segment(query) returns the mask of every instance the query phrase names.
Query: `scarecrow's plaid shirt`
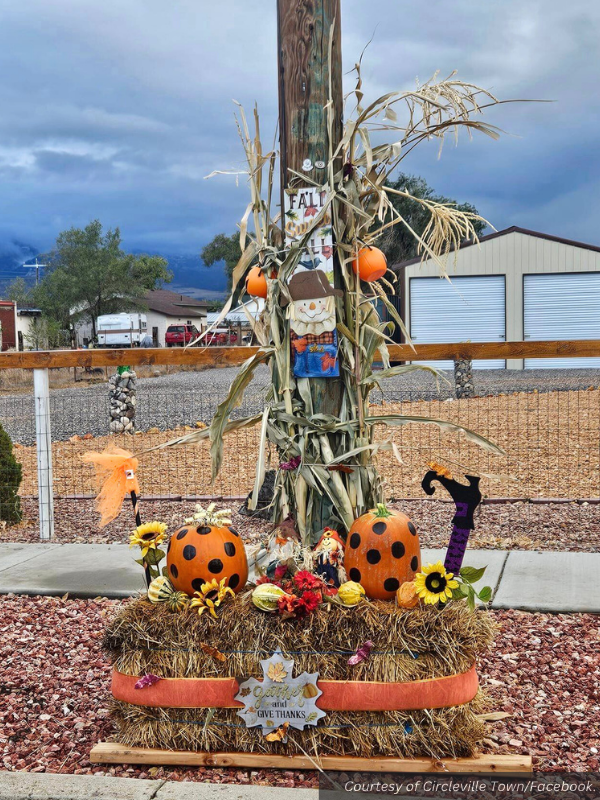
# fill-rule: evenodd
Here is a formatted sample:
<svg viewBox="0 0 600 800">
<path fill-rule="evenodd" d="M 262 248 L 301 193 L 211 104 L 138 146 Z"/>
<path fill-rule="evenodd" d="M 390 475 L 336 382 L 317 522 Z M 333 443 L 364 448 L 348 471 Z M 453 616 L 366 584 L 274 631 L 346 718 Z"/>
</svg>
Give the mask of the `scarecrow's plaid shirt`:
<svg viewBox="0 0 600 800">
<path fill-rule="evenodd" d="M 291 334 L 291 338 L 292 342 L 296 340 L 304 340 L 307 345 L 316 344 L 328 344 L 332 345 L 335 343 L 333 331 L 324 333 L 320 335 L 308 334 L 301 336 L 292 331 Z"/>
</svg>

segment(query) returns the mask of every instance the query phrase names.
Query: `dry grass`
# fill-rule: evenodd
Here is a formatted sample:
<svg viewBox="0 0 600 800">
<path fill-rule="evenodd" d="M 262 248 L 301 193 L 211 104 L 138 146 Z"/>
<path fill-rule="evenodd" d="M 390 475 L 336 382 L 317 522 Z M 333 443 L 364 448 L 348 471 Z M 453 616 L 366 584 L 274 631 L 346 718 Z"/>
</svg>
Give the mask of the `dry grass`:
<svg viewBox="0 0 600 800">
<path fill-rule="evenodd" d="M 467 441 L 464 437 L 442 432 L 435 426 L 411 425 L 386 431 L 382 425 L 377 427 L 377 439 L 394 438 L 405 463 L 401 466 L 390 452 L 382 452 L 378 458 L 388 497 L 423 498 L 420 481 L 429 459 L 444 463 L 458 474 L 471 470 L 483 475 L 482 488 L 485 495 L 491 497 L 547 497 L 590 498 L 600 493 L 600 390 L 586 390 L 489 396 L 455 401 L 423 401 L 372 406 L 375 414 L 394 412 L 436 417 L 465 425 L 499 444 L 507 452 L 505 457 L 494 456 Z M 223 466 L 215 484 L 210 483 L 209 443 L 161 450 L 144 457 L 140 463 L 139 477 L 145 495 L 175 496 L 204 495 L 246 495 L 254 481 L 260 432 L 255 428 L 232 433 L 225 438 Z M 145 433 L 135 437 L 101 437 L 84 441 L 53 443 L 55 490 L 58 495 L 94 494 L 95 488 L 92 470 L 81 463 L 80 456 L 88 450 L 100 450 L 111 444 L 118 444 L 138 452 L 166 441 L 186 431 L 181 428 L 163 432 Z M 25 468 L 21 494 L 36 494 L 35 447 L 17 447 L 15 452 Z M 271 451 L 271 466 L 277 466 L 277 454 Z"/>
<path fill-rule="evenodd" d="M 318 672 L 323 679 L 347 680 L 402 681 L 438 677 L 464 671 L 492 644 L 496 628 L 488 613 L 470 612 L 463 601 L 440 610 L 430 607 L 404 611 L 387 602 L 365 603 L 353 610 L 321 608 L 304 622 L 290 622 L 255 610 L 248 593 L 223 607 L 216 622 L 189 610 L 175 615 L 140 598 L 122 609 L 108 627 L 103 642 L 115 668 L 133 676 L 151 672 L 162 677 L 192 677 L 260 675 L 259 661 L 278 649 L 295 660 L 295 671 Z M 473 702 L 456 708 L 409 712 L 333 712 L 315 729 L 292 733 L 286 747 L 268 744 L 258 732 L 247 730 L 234 709 L 157 709 L 117 702 L 112 709 L 119 742 L 127 745 L 183 749 L 227 749 L 292 753 L 372 755 L 431 756 L 435 758 L 472 755 L 483 738 L 483 724 L 475 715 L 486 706 L 481 692 Z M 375 643 L 370 659 L 352 668 L 347 663 L 349 655 L 367 638 Z M 226 655 L 225 663 L 216 661 L 200 648 L 200 643 L 208 643 Z"/>
</svg>

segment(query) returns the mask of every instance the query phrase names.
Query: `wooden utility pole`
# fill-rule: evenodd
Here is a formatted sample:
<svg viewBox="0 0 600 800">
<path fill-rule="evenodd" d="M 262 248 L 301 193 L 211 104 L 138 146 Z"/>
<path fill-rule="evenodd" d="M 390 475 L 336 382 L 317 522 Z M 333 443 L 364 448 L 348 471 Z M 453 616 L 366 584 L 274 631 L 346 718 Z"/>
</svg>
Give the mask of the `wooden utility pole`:
<svg viewBox="0 0 600 800">
<path fill-rule="evenodd" d="M 329 157 L 329 148 L 326 104 L 328 103 L 330 79 L 334 106 L 333 151 L 337 147 L 342 135 L 343 100 L 341 46 L 340 0 L 278 0 L 278 40 L 279 100 L 282 189 L 291 183 L 289 168 L 305 174 L 313 181 L 323 185 L 327 179 L 326 165 Z M 329 61 L 330 34 L 333 25 L 334 30 L 331 65 Z M 303 171 L 303 163 L 308 159 L 314 168 Z"/>
<path fill-rule="evenodd" d="M 327 184 L 329 155 L 338 146 L 343 130 L 343 106 L 341 40 L 341 17 L 340 0 L 277 0 L 278 27 L 279 107 L 281 164 L 282 216 L 285 208 L 285 189 L 291 187 L 300 188 L 312 185 L 289 171 L 293 170 L 321 186 Z M 310 378 L 314 412 L 339 416 L 343 392 L 342 378 L 325 378 Z M 335 526 L 330 500 L 323 496 L 320 512 L 314 515 L 313 528 L 316 535 L 324 526 Z M 330 91 L 333 102 L 332 142 L 329 141 L 328 110 Z M 342 289 L 340 266 L 336 259 L 334 263 L 334 285 Z"/>
</svg>

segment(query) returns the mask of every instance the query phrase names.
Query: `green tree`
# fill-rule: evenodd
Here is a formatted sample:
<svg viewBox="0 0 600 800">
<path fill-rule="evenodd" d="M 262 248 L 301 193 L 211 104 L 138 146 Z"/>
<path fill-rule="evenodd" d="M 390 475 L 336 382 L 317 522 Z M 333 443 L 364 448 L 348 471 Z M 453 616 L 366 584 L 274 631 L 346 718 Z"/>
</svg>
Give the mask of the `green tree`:
<svg viewBox="0 0 600 800">
<path fill-rule="evenodd" d="M 2 426 L 0 424 L 0 519 L 9 523 L 17 523 L 21 521 L 22 515 L 20 500 L 18 493 L 22 478 L 22 470 L 21 465 L 16 459 L 13 453 L 12 441 Z"/>
<path fill-rule="evenodd" d="M 207 300 L 207 310 L 209 313 L 213 313 L 221 311 L 225 304 L 225 301 L 221 300 Z"/>
<path fill-rule="evenodd" d="M 385 253 L 390 266 L 418 256 L 418 242 L 405 226 L 400 223 L 386 230 L 377 244 Z M 453 200 L 441 195 L 437 195 L 423 178 L 400 173 L 396 180 L 387 184 L 393 189 L 407 192 L 414 196 L 431 200 L 435 202 L 454 205 L 461 211 L 477 214 L 477 209 L 470 203 L 458 204 Z M 429 222 L 430 216 L 427 210 L 422 205 L 405 197 L 389 195 L 395 208 L 409 224 L 415 232 L 421 235 Z M 485 222 L 473 221 L 473 226 L 479 236 L 487 226 Z"/>
<path fill-rule="evenodd" d="M 228 236 L 220 232 L 202 251 L 200 255 L 207 266 L 223 262 L 228 281 L 228 291 L 231 290 L 232 273 L 241 256 L 238 232 Z M 390 265 L 410 259 L 417 256 L 417 241 L 401 223 L 386 230 L 377 244 L 387 256 Z M 416 197 L 428 199 L 439 203 L 456 205 L 459 210 L 478 214 L 477 209 L 469 203 L 456 204 L 454 200 L 438 194 L 429 186 L 425 179 L 400 173 L 396 180 L 388 183 L 391 188 L 408 192 Z M 417 202 L 404 197 L 389 195 L 395 208 L 419 235 L 423 233 L 431 217 L 425 208 Z M 473 226 L 479 236 L 487 226 L 484 222 L 474 221 Z"/>
<path fill-rule="evenodd" d="M 48 317 L 57 321 L 66 328 L 73 322 L 83 319 L 91 320 L 93 336 L 96 336 L 96 321 L 99 315 L 145 308 L 144 294 L 173 279 L 166 260 L 159 256 L 129 254 L 122 250 L 120 229 L 103 231 L 101 223 L 95 220 L 82 229 L 72 228 L 59 234 L 54 250 L 46 256 L 49 266 L 43 279 L 34 291 L 35 301 Z"/>
<path fill-rule="evenodd" d="M 241 256 L 241 250 L 239 242 L 239 233 L 235 233 L 229 236 L 223 233 L 216 235 L 212 241 L 204 247 L 201 253 L 201 258 L 206 266 L 211 266 L 216 263 L 224 263 L 225 271 L 227 278 L 227 289 L 230 293 L 232 285 L 232 273 Z"/>
<path fill-rule="evenodd" d="M 24 335 L 24 342 L 27 347 L 35 350 L 44 349 L 42 350 L 70 347 L 70 336 L 68 330 L 63 327 L 57 320 L 46 317 L 32 319 L 29 332 Z"/>
<path fill-rule="evenodd" d="M 16 303 L 18 307 L 26 307 L 30 305 L 32 301 L 32 288 L 23 277 L 17 277 L 6 286 L 5 294 L 8 299 Z"/>
</svg>

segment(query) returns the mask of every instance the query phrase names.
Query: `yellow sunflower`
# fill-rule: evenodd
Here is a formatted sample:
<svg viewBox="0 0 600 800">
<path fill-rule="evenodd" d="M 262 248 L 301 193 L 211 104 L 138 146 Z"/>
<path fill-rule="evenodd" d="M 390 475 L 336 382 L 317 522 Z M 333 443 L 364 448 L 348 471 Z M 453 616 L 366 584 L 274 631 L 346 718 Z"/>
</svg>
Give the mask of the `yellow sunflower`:
<svg viewBox="0 0 600 800">
<path fill-rule="evenodd" d="M 139 546 L 141 550 L 142 559 L 145 557 L 150 549 L 156 549 L 159 544 L 165 539 L 165 533 L 167 529 L 167 525 L 156 521 L 143 524 L 137 527 L 131 535 L 129 541 L 130 547 Z"/>
<path fill-rule="evenodd" d="M 209 610 L 210 614 L 216 618 L 216 610 L 221 604 L 228 594 L 235 598 L 234 592 L 230 588 L 226 586 L 227 578 L 224 578 L 219 582 L 215 579 L 209 582 L 202 584 L 200 591 L 195 592 L 190 606 L 198 608 L 198 614 L 202 615 L 204 611 Z"/>
<path fill-rule="evenodd" d="M 445 603 L 448 598 L 452 597 L 452 590 L 458 587 L 458 581 L 454 580 L 454 573 L 447 572 L 441 561 L 434 564 L 429 564 L 422 569 L 422 572 L 415 575 L 414 582 L 417 593 L 422 600 L 427 604 L 434 605 L 439 602 Z"/>
</svg>

